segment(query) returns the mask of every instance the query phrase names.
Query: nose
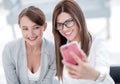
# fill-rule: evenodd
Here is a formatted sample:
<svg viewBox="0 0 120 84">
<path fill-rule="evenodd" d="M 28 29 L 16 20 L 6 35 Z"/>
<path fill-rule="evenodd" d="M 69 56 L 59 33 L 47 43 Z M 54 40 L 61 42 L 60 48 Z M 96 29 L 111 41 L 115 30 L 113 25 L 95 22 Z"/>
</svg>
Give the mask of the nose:
<svg viewBox="0 0 120 84">
<path fill-rule="evenodd" d="M 34 34 L 33 30 L 30 30 L 29 32 L 29 36 L 33 36 Z"/>
</svg>

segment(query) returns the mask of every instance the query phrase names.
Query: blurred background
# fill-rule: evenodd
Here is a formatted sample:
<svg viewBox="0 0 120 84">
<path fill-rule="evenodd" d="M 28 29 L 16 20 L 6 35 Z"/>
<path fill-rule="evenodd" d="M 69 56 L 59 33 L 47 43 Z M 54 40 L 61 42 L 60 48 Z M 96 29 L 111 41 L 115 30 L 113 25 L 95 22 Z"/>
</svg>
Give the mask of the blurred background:
<svg viewBox="0 0 120 84">
<path fill-rule="evenodd" d="M 120 0 L 75 0 L 78 2 L 82 9 L 85 16 L 88 28 L 90 32 L 94 35 L 98 36 L 102 38 L 106 41 L 108 48 L 110 52 L 110 57 L 111 61 L 110 62 L 111 66 L 120 66 L 120 37 L 119 39 L 120 33 Z M 33 5 L 38 7 L 43 10 L 46 15 L 47 20 L 48 24 L 47 30 L 44 33 L 44 37 L 45 37 L 50 40 L 53 41 L 52 28 L 51 22 L 53 9 L 57 2 L 61 0 L 0 0 L 0 84 L 6 84 L 5 79 L 2 63 L 2 51 L 4 47 L 4 45 L 10 41 L 21 37 L 22 36 L 18 25 L 17 22 L 17 18 L 20 11 L 24 8 L 28 6 Z"/>
</svg>

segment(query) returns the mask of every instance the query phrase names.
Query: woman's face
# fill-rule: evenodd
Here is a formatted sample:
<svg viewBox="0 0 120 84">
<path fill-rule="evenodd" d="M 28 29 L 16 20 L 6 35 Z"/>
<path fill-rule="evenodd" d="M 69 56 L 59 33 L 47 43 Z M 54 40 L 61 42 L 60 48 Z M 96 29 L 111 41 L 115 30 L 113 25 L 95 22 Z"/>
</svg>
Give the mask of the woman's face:
<svg viewBox="0 0 120 84">
<path fill-rule="evenodd" d="M 46 23 L 42 26 L 38 25 L 30 20 L 27 16 L 23 16 L 20 20 L 20 26 L 22 33 L 24 40 L 25 38 L 26 43 L 32 46 L 35 45 L 39 45 L 41 40 L 42 40 L 43 32 L 44 31 L 45 31 L 47 24 Z"/>
<path fill-rule="evenodd" d="M 60 33 L 61 35 L 65 37 L 68 41 L 76 41 L 80 42 L 80 34 L 79 31 L 80 33 L 80 28 L 78 28 L 78 26 L 75 20 L 74 21 L 74 17 L 73 19 L 72 16 L 70 14 L 63 12 L 62 13 L 58 15 L 57 20 L 57 29 Z"/>
</svg>

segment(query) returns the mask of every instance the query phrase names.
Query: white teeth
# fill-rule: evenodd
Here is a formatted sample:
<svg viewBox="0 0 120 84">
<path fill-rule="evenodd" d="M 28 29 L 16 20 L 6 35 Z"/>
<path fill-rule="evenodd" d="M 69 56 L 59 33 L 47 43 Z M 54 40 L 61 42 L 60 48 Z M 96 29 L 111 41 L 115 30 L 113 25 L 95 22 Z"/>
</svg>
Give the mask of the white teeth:
<svg viewBox="0 0 120 84">
<path fill-rule="evenodd" d="M 70 32 L 67 32 L 64 34 L 68 35 L 72 33 L 72 31 L 68 31 Z"/>
<path fill-rule="evenodd" d="M 37 38 L 29 38 L 29 40 L 33 41 L 34 40 Z"/>
</svg>

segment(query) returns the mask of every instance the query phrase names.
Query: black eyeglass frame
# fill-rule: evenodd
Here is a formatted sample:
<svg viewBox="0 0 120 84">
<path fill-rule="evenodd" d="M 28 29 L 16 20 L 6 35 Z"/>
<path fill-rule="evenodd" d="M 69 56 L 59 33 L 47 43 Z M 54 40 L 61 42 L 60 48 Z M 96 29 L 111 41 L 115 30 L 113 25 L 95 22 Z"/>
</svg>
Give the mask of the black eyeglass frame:
<svg viewBox="0 0 120 84">
<path fill-rule="evenodd" d="M 74 26 L 75 20 L 74 18 L 69 18 L 71 19 L 67 19 L 64 23 L 58 23 L 57 21 L 56 30 L 61 30 L 66 27 L 67 28 L 72 28 L 70 27 Z"/>
</svg>

